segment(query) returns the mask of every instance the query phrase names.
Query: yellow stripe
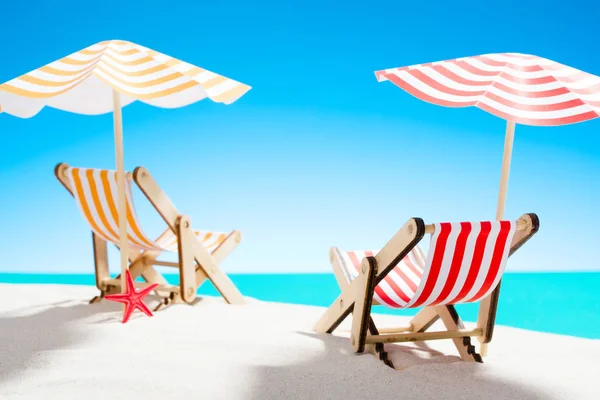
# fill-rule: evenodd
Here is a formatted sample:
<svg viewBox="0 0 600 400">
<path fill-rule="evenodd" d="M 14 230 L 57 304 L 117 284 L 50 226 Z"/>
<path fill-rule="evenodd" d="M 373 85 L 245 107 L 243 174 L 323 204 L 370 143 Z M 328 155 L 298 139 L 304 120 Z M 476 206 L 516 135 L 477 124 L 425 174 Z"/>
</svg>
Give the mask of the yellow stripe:
<svg viewBox="0 0 600 400">
<path fill-rule="evenodd" d="M 59 91 L 47 93 L 35 92 L 29 90 L 23 89 L 7 84 L 7 83 L 0 85 L 0 89 L 4 90 L 11 93 L 21 96 L 31 98 L 48 98 L 56 96 L 66 92 L 81 84 L 85 79 L 73 86 Z"/>
<path fill-rule="evenodd" d="M 204 69 L 196 66 L 192 66 L 189 71 L 186 72 L 186 76 L 187 75 L 191 77 L 194 77 L 202 73 L 203 72 L 208 71 Z"/>
<path fill-rule="evenodd" d="M 52 67 L 48 65 L 38 68 L 38 71 L 58 76 L 73 76 L 78 75 L 85 71 L 88 71 L 93 69 L 95 65 L 95 63 L 87 67 L 77 70 L 71 71 L 63 70 Z"/>
<path fill-rule="evenodd" d="M 109 85 L 114 89 L 118 91 L 122 94 L 139 100 L 147 100 L 154 99 L 171 95 L 199 85 L 198 83 L 192 80 L 176 86 L 166 89 L 146 94 L 140 94 L 131 92 L 127 90 L 120 86 L 115 85 L 107 80 L 100 76 L 96 76 L 105 82 Z"/>
<path fill-rule="evenodd" d="M 85 217 L 88 222 L 92 227 L 93 230 L 102 237 L 108 240 L 108 238 L 100 231 L 99 227 L 96 223 L 91 213 L 84 194 L 82 183 L 78 174 L 79 168 L 73 168 L 71 172 L 77 196 Z"/>
<path fill-rule="evenodd" d="M 93 175 L 93 169 L 89 169 L 85 171 L 85 175 L 88 181 L 88 183 L 92 197 L 94 206 L 97 213 L 100 219 L 104 226 L 114 237 L 118 237 L 118 235 L 112 228 L 103 210 L 98 191 L 98 185 Z"/>
<path fill-rule="evenodd" d="M 97 69 L 110 77 L 114 80 L 123 85 L 135 88 L 146 88 L 169 82 L 176 79 L 185 76 L 178 72 L 174 72 L 168 75 L 148 81 L 144 82 L 133 82 L 127 81 L 115 75 L 110 71 L 106 68 L 101 65 L 97 65 Z"/>
<path fill-rule="evenodd" d="M 44 79 L 38 78 L 31 75 L 24 75 L 18 78 L 18 80 L 45 87 L 54 87 L 58 88 L 68 86 L 72 83 L 83 78 L 85 80 L 84 76 L 90 74 L 91 72 L 87 73 L 70 80 L 61 82 L 55 81 L 51 81 Z"/>
<path fill-rule="evenodd" d="M 112 219 L 113 223 L 118 227 L 118 211 L 114 201 L 114 199 L 108 178 L 108 171 L 103 169 L 100 173 L 101 180 L 105 198 L 107 202 Z M 127 238 L 130 245 L 134 244 L 139 246 L 140 245 L 127 231 Z"/>
<path fill-rule="evenodd" d="M 232 88 L 224 92 L 214 96 L 210 96 L 211 100 L 224 103 L 229 101 L 241 97 L 245 93 L 251 89 L 251 87 L 243 84 L 239 84 L 239 85 Z"/>
<path fill-rule="evenodd" d="M 89 48 L 86 48 L 79 51 L 73 54 L 91 55 L 95 55 L 103 52 L 103 51 L 107 48 L 105 47 L 99 50 L 93 50 Z"/>
<path fill-rule="evenodd" d="M 99 56 L 89 60 L 80 60 L 74 59 L 69 56 L 68 56 L 56 61 L 69 65 L 76 66 L 88 65 L 96 62 L 99 58 L 103 57 L 101 53 Z"/>
<path fill-rule="evenodd" d="M 224 77 L 220 75 L 217 75 L 212 78 L 206 81 L 201 83 L 202 87 L 205 89 L 209 89 L 216 86 L 217 85 L 230 80 L 230 79 Z"/>
<path fill-rule="evenodd" d="M 116 63 L 121 65 L 130 66 L 134 66 L 139 65 L 153 61 L 154 61 L 154 59 L 150 57 L 146 56 L 143 57 L 138 59 L 126 61 L 120 60 L 108 53 L 105 53 L 104 56 L 111 59 L 112 60 Z"/>
</svg>

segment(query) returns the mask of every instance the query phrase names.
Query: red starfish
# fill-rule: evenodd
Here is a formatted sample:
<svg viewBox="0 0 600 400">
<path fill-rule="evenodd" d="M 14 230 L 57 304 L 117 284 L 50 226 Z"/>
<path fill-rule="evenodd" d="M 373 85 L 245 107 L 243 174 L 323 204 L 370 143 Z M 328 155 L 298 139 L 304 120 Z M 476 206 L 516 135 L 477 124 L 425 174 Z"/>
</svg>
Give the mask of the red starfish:
<svg viewBox="0 0 600 400">
<path fill-rule="evenodd" d="M 152 284 L 136 292 L 134 282 L 128 269 L 126 272 L 127 284 L 125 293 L 106 295 L 105 298 L 109 300 L 120 302 L 125 304 L 124 317 L 122 323 L 126 323 L 129 319 L 131 315 L 136 308 L 140 310 L 150 317 L 153 315 L 152 313 L 144 303 L 143 300 L 158 284 Z"/>
</svg>

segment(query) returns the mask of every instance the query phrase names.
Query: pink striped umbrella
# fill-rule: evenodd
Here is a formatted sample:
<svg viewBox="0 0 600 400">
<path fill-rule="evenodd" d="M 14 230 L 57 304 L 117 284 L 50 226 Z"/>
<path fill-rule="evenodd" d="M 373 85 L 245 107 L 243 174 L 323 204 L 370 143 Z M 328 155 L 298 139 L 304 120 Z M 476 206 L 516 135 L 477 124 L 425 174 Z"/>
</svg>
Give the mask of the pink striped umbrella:
<svg viewBox="0 0 600 400">
<path fill-rule="evenodd" d="M 514 135 L 515 123 L 537 126 L 557 126 L 586 121 L 600 116 L 600 77 L 579 70 L 538 56 L 513 53 L 496 53 L 383 70 L 374 72 L 378 81 L 389 81 L 421 100 L 446 107 L 462 107 L 475 106 L 507 121 L 500 187 L 496 219 L 503 219 Z"/>
<path fill-rule="evenodd" d="M 496 216 L 497 220 L 503 220 L 514 136 L 515 123 L 536 126 L 557 126 L 586 121 L 600 116 L 600 77 L 582 71 L 544 58 L 531 55 L 512 53 L 496 53 L 376 71 L 375 74 L 378 81 L 389 81 L 421 100 L 446 107 L 462 107 L 475 106 L 501 118 L 507 120 L 500 186 Z M 486 351 L 486 346 L 482 344 L 482 356 Z M 495 291 L 501 290 L 499 285 Z"/>
</svg>

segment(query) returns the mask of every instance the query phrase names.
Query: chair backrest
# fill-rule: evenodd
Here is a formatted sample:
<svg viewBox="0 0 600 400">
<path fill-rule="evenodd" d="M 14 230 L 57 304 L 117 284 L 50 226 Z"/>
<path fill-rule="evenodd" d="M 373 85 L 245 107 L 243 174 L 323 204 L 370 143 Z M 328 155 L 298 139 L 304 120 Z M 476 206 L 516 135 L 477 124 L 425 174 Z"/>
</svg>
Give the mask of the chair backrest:
<svg viewBox="0 0 600 400">
<path fill-rule="evenodd" d="M 373 297 L 380 304 L 392 308 L 404 308 L 416 292 L 423 275 L 423 271 L 425 267 L 425 258 L 422 249 L 417 245 L 409 252 L 407 256 L 396 265 L 383 279 L 375 288 Z M 345 275 L 349 282 L 356 278 L 361 268 L 361 262 L 364 257 L 374 256 L 380 250 L 342 251 L 335 247 L 335 252 Z"/>
<path fill-rule="evenodd" d="M 119 246 L 118 209 L 118 196 L 116 171 L 68 167 L 66 173 L 70 183 L 71 189 L 81 212 L 95 234 L 102 238 Z M 155 250 L 160 251 L 161 249 L 156 243 L 145 235 L 138 220 L 135 210 L 131 188 L 131 179 L 126 177 L 126 193 L 127 211 L 126 215 L 127 225 L 127 235 L 128 243 L 131 248 L 143 250 Z"/>
<path fill-rule="evenodd" d="M 489 295 L 497 286 L 504 271 L 514 234 L 517 226 L 515 221 L 486 221 L 482 222 L 440 223 L 434 224 L 435 231 L 431 236 L 431 241 L 426 263 L 421 281 L 415 294 L 405 307 L 410 308 L 426 306 L 454 304 L 479 301 Z"/>
</svg>

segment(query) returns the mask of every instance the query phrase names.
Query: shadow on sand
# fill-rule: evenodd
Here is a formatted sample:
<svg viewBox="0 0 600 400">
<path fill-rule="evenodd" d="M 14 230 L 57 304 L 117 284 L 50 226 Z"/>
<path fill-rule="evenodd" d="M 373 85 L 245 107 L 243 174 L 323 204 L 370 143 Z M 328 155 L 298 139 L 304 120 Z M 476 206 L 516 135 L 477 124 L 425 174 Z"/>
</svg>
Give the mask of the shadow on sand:
<svg viewBox="0 0 600 400">
<path fill-rule="evenodd" d="M 483 370 L 487 365 L 463 362 L 456 356 L 447 356 L 424 345 L 415 347 L 395 345 L 385 345 L 396 365 L 405 367 L 401 370 L 395 370 L 386 366 L 369 353 L 359 355 L 352 353 L 348 339 L 343 337 L 302 332 L 296 333 L 322 342 L 324 348 L 319 357 L 313 358 L 305 362 L 282 366 L 254 366 L 252 373 L 255 383 L 248 398 L 254 400 L 279 399 L 435 399 L 511 399 L 547 399 L 552 398 L 549 394 L 541 392 L 538 388 L 526 387 L 522 383 L 503 380 Z"/>
<path fill-rule="evenodd" d="M 47 363 L 45 353 L 51 351 L 72 349 L 86 342 L 93 331 L 76 329 L 74 323 L 85 318 L 89 324 L 121 324 L 123 316 L 122 311 L 122 305 L 114 302 L 104 301 L 94 304 L 90 304 L 83 300 L 69 300 L 46 305 L 32 306 L 0 313 L 0 385 L 18 377 L 24 370 L 42 368 Z M 149 295 L 147 305 L 151 308 L 158 304 L 158 300 Z M 146 317 L 137 310 L 131 316 L 130 320 Z"/>
</svg>

